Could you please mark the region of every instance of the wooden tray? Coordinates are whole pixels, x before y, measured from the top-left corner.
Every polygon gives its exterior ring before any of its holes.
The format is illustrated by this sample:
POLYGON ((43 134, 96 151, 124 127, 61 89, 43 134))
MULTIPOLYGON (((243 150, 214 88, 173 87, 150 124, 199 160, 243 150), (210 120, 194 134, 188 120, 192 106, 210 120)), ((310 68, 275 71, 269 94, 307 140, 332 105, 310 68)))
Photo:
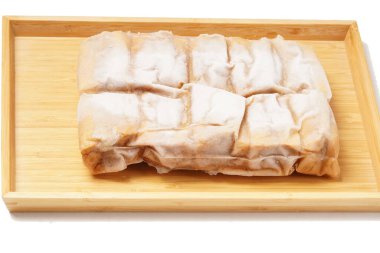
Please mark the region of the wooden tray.
POLYGON ((122 211, 126 210, 159 211, 175 210, 182 211, 380 211, 380 118, 357 26, 354 21, 297 21, 263 20, 107 18, 19 17, 4 17, 3 22, 2 163, 3 170, 2 185, 3 198, 10 211, 122 211), (92 176, 82 163, 78 145, 76 114, 78 95, 76 84, 76 69, 79 44, 84 38, 106 30, 128 30, 146 32, 161 30, 171 30, 178 35, 197 35, 201 33, 217 33, 248 38, 272 37, 279 33, 287 39, 299 40, 314 47, 327 73, 333 92, 332 106, 338 124, 341 148, 339 160, 343 175, 340 180, 300 175, 285 177, 264 177, 210 176, 200 172, 179 171, 159 176, 152 167, 137 165, 125 171, 108 175, 92 176))

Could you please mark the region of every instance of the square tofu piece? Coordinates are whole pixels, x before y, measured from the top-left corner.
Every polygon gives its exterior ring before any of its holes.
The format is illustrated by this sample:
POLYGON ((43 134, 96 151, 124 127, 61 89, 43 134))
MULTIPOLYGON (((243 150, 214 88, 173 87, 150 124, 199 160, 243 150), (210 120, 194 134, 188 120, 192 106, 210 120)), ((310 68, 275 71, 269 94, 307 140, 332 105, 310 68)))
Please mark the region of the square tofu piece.
POLYGON ((300 138, 296 124, 293 119, 291 112, 288 107, 286 98, 277 94, 266 94, 264 95, 255 95, 248 98, 246 102, 246 110, 244 119, 240 130, 239 137, 232 152, 232 156, 244 157, 253 161, 259 161, 263 158, 262 163, 253 169, 267 168, 266 169, 272 168, 274 175, 290 175, 294 170, 294 165, 299 157, 299 150, 301 146, 300 138))
POLYGON ((255 160, 261 157, 273 158, 272 164, 281 164, 282 170, 284 175, 290 174, 295 169, 303 174, 322 175, 328 175, 334 177, 339 176, 339 167, 336 159, 338 154, 339 147, 336 123, 328 103, 324 95, 320 91, 312 90, 297 94, 289 94, 285 95, 273 94, 268 94, 254 95, 248 98, 245 116, 242 125, 239 136, 232 153, 233 156, 244 157, 255 160), (282 164, 284 160, 287 164, 282 164), (293 164, 288 162, 293 161, 293 164))
POLYGON ((153 83, 165 85, 177 88, 188 82, 187 63, 187 56, 186 52, 187 48, 187 39, 184 37, 174 36, 171 32, 165 31, 158 31, 160 32, 148 33, 141 33, 133 34, 132 39, 132 50, 133 68, 134 82, 138 84, 153 84, 153 83))
POLYGON ((78 106, 78 114, 80 145, 81 152, 86 166, 90 168, 94 174, 119 171, 124 169, 130 164, 142 161, 142 150, 140 146, 132 146, 128 144, 139 136, 138 135, 145 131, 151 131, 167 129, 175 129, 181 127, 186 121, 185 107, 186 105, 186 91, 182 91, 179 95, 173 92, 172 97, 168 97, 146 92, 138 94, 118 93, 105 92, 96 94, 82 94, 78 106))
POLYGON ((140 128, 140 132, 146 131, 150 131, 166 129, 176 129, 181 127, 187 124, 187 117, 186 109, 188 101, 188 92, 181 90, 174 90, 173 88, 173 93, 172 97, 163 96, 154 93, 146 92, 140 94, 139 97, 140 113, 143 119, 140 128))
POLYGON ((282 87, 280 84, 282 77, 282 64, 281 60, 273 48, 269 39, 265 38, 258 40, 248 40, 240 38, 228 38, 230 62, 233 67, 231 74, 231 83, 236 93, 247 97, 254 94, 267 93, 287 93, 292 92, 287 89, 282 87))
POLYGON ((339 176, 340 171, 337 159, 339 151, 339 141, 337 125, 332 111, 325 97, 325 95, 318 91, 314 90, 310 90, 302 93, 290 95, 288 99, 289 109, 291 110, 296 123, 299 128, 299 132, 301 140, 301 150, 302 156, 296 169, 299 173, 322 176, 320 175, 328 175, 335 178, 339 176))
POLYGON ((78 106, 78 123, 80 147, 84 163, 95 174, 119 171, 125 169, 129 164, 138 163, 143 160, 139 156, 139 148, 122 147, 122 142, 135 136, 140 126, 141 118, 139 111, 139 98, 134 94, 111 93, 106 92, 97 94, 81 94, 78 106))
POLYGON ((257 40, 248 40, 240 38, 228 38, 228 47, 230 58, 230 62, 233 67, 231 74, 231 83, 236 93, 246 97, 254 94, 273 93, 277 93, 284 94, 301 92, 306 89, 313 89, 321 91, 329 101, 331 98, 331 90, 325 73, 318 59, 310 48, 299 44, 293 41, 284 40, 280 35, 273 39, 264 38, 257 40))
POLYGON ((186 110, 189 116, 187 125, 177 129, 154 131, 147 131, 141 134, 135 141, 129 144, 132 146, 146 146, 143 159, 150 164, 158 169, 159 172, 165 172, 175 169, 190 169, 210 171, 214 171, 222 167, 227 167, 226 163, 232 160, 230 154, 237 136, 244 113, 245 103, 245 98, 235 94, 222 90, 203 85, 195 84, 189 84, 183 88, 190 91, 190 107, 186 110))
POLYGON ((82 42, 80 52, 78 67, 78 84, 80 92, 88 92, 112 90, 118 90, 125 86, 131 80, 130 71, 130 34, 119 31, 114 32, 103 32, 97 35, 90 37, 82 42))
POLYGON ((295 92, 299 92, 310 89, 314 90, 318 90, 323 93, 328 100, 331 100, 332 95, 329 83, 325 72, 320 62, 312 49, 304 45, 302 45, 294 41, 285 40, 280 36, 277 37, 271 41, 275 50, 281 59, 283 68, 283 78, 281 82, 281 85, 294 91, 295 92))
POLYGON ((199 84, 189 84, 183 88, 190 90, 191 98, 191 124, 226 126, 233 128, 236 133, 238 133, 245 109, 245 98, 235 94, 222 90, 199 84))
POLYGON ((209 86, 231 91, 233 91, 229 83, 230 67, 228 61, 227 44, 224 36, 215 34, 211 35, 203 34, 197 37, 190 38, 190 68, 189 72, 190 76, 190 82, 195 83, 201 83, 209 86))
POLYGON ((236 155, 246 157, 250 159, 265 156, 277 155, 288 156, 297 155, 301 145, 296 122, 294 122, 292 114, 287 105, 287 98, 278 94, 263 94, 249 97, 246 102, 246 108, 245 117, 241 129, 238 141, 235 146, 234 153, 236 155))

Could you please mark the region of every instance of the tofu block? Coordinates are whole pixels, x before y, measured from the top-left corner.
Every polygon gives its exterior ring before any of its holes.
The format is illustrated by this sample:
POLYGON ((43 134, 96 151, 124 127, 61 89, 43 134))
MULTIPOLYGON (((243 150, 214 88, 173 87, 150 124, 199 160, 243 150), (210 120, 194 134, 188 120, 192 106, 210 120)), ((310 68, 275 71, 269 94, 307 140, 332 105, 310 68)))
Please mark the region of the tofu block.
POLYGON ((170 32, 162 31, 151 33, 134 33, 117 31, 115 32, 103 32, 82 41, 78 67, 78 85, 81 93, 89 92, 110 91, 127 91, 152 89, 155 84, 178 88, 188 82, 187 63, 187 38, 175 36, 170 32))
POLYGON ((274 157, 272 163, 280 163, 279 157, 295 159, 290 167, 281 167, 286 169, 284 174, 290 174, 295 170, 301 173, 321 176, 326 175, 333 177, 338 177, 340 172, 337 160, 339 150, 339 146, 336 122, 329 105, 325 97, 321 92, 314 90, 309 90, 302 93, 282 95, 276 94, 266 94, 254 95, 248 98, 245 116, 240 130, 239 137, 234 147, 232 154, 234 156, 245 157, 249 159, 255 159, 261 157, 274 157))
POLYGON ((189 116, 187 125, 181 128, 175 129, 169 129, 161 131, 152 131, 144 132, 129 145, 134 146, 147 146, 143 155, 143 160, 155 167, 162 173, 177 169, 203 170, 214 175, 219 168, 226 167, 226 163, 231 163, 230 167, 233 167, 232 161, 235 159, 229 156, 237 137, 244 113, 245 103, 245 98, 226 91, 199 84, 189 84, 183 88, 189 91, 189 96, 190 106, 187 112, 189 116))
POLYGON ((325 72, 317 57, 311 48, 304 45, 301 45, 294 41, 285 40, 280 36, 278 36, 272 40, 273 47, 281 59, 283 68, 283 77, 281 84, 295 92, 300 92, 303 90, 317 90, 323 93, 328 100, 331 100, 332 95, 328 80, 325 72))
POLYGON ((131 68, 131 60, 130 43, 131 45, 130 33, 126 33, 119 31, 115 32, 103 32, 97 35, 90 37, 82 42, 81 45, 78 66, 78 87, 81 92, 91 92, 111 90, 119 90, 124 88, 132 78, 130 74, 131 68))
POLYGON ((143 85, 148 84, 161 84, 177 88, 181 87, 183 83, 188 83, 187 62, 187 39, 183 37, 175 36, 170 32, 166 31, 158 31, 160 32, 148 33, 141 33, 133 34, 132 39, 132 56, 134 83, 143 85))
POLYGON ((304 90, 318 90, 322 92, 329 101, 331 98, 331 90, 325 73, 322 66, 313 51, 309 48, 296 42, 284 40, 280 35, 273 39, 262 38, 258 40, 248 40, 240 38, 228 38, 228 47, 230 58, 230 63, 233 67, 231 74, 231 83, 236 93, 246 97, 256 94, 273 93, 287 94, 292 93, 298 93, 304 90))
POLYGON ((332 110, 327 102, 324 94, 316 90, 308 90, 308 91, 290 96, 288 100, 289 106, 298 127, 301 140, 301 151, 302 157, 299 161, 296 170, 301 173, 321 176, 322 175, 328 175, 332 177, 338 177, 340 172, 337 158, 339 151, 339 139, 337 125, 332 110))
POLYGON ((94 174, 119 171, 125 169, 129 164, 138 163, 143 161, 141 155, 143 151, 139 146, 133 147, 128 146, 128 143, 137 138, 142 132, 147 131, 178 128, 187 121, 184 107, 188 102, 182 101, 186 96, 186 92, 172 89, 172 97, 164 96, 147 92, 137 94, 131 93, 118 93, 108 92, 93 94, 81 94, 78 106, 78 115, 80 148, 85 165, 91 169, 94 174))
POLYGON ((286 94, 292 91, 281 85, 281 80, 283 75, 282 68, 283 68, 281 60, 279 56, 273 48, 271 41, 267 38, 263 38, 259 40, 248 40, 240 38, 228 38, 228 44, 229 48, 230 62, 233 67, 231 74, 231 83, 236 93, 246 97, 254 94, 271 93, 281 93, 286 94))
POLYGON ((148 33, 136 33, 116 31, 101 33, 84 40, 81 45, 78 67, 78 87, 81 94, 78 106, 78 117, 80 149, 85 165, 95 174, 114 172, 124 170, 131 164, 145 161, 162 173, 180 169, 189 170, 201 170, 213 175, 220 173, 232 175, 253 176, 285 176, 296 172, 312 175, 338 177, 340 172, 337 160, 339 149, 337 126, 329 102, 332 96, 326 73, 312 49, 296 42, 284 40, 280 35, 273 39, 263 38, 258 40, 202 34, 196 37, 177 36, 167 31, 148 33))
POLYGON ((232 91, 232 88, 229 82, 230 71, 231 67, 228 60, 227 44, 224 36, 216 34, 211 35, 203 34, 190 39, 190 68, 189 75, 190 73, 189 81, 193 83, 201 83, 213 87, 223 89, 228 91, 232 91))

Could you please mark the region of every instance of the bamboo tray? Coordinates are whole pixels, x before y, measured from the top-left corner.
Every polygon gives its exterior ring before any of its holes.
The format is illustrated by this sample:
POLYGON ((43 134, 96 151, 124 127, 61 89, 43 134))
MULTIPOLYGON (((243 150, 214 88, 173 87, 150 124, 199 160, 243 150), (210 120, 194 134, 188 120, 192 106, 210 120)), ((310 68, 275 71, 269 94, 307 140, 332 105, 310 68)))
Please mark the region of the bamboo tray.
POLYGON ((91 18, 35 17, 3 17, 2 147, 2 186, 3 198, 10 211, 238 211, 380 211, 380 119, 357 25, 354 21, 295 21, 261 20, 191 19, 91 18), (252 38, 281 34, 287 39, 299 40, 303 43, 313 46, 327 72, 333 93, 332 107, 335 114, 339 130, 341 150, 339 160, 343 175, 340 180, 299 175, 287 177, 264 177, 210 176, 201 172, 179 171, 159 176, 153 168, 143 165, 136 165, 125 171, 108 175, 92 176, 82 163, 78 145, 76 114, 78 95, 76 84, 76 68, 79 45, 83 38, 107 30, 128 30, 146 32, 161 30, 171 30, 178 35, 197 35, 201 33, 220 33, 225 35, 252 38))

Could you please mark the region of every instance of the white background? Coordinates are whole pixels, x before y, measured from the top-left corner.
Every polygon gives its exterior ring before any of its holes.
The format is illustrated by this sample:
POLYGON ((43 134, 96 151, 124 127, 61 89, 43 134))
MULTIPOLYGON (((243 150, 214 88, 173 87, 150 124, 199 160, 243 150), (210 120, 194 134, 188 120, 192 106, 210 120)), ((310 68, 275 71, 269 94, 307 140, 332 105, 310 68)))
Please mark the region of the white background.
MULTIPOLYGON (((344 252, 380 252, 380 213, 207 213, 89 213, 71 214, 65 213, 9 214, 3 202, 0 200, 0 252, 173 252, 344 252)), ((373 80, 376 86, 375 76, 380 76, 380 37, 379 33, 380 13, 375 1, 324 1, 320 0, 308 1, 300 1, 286 0, 277 2, 268 0, 252 1, 231 0, 227 1, 165 1, 161 0, 153 1, 138 0, 117 2, 112 0, 94 1, 63 0, 57 1, 12 1, 0 0, 0 15, 97 16, 165 17, 198 17, 286 19, 354 19, 358 21, 360 32, 367 48, 368 61, 373 71, 373 80)))

